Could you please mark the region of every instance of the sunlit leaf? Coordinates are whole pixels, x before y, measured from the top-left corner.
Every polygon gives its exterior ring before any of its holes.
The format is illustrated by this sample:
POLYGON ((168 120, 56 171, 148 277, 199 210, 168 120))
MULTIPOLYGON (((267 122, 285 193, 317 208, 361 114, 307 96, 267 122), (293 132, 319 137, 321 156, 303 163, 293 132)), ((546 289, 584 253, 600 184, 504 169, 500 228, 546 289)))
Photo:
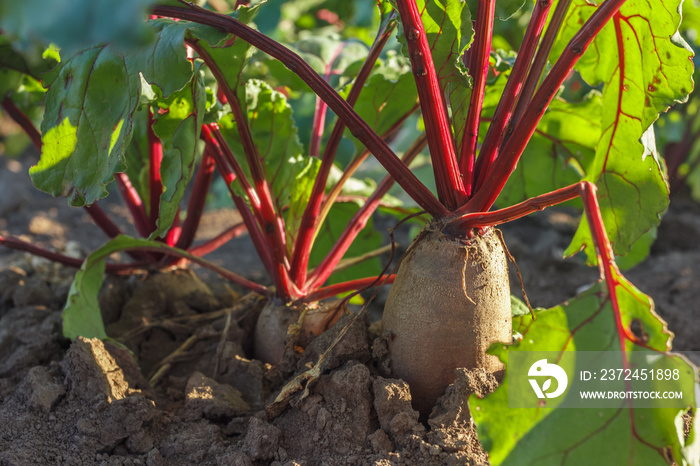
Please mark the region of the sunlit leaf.
MULTIPOLYGON (((603 218, 616 254, 624 254, 641 235, 659 222, 659 217, 668 205, 668 191, 655 148, 652 124, 662 112, 675 103, 684 100, 693 87, 691 53, 678 33, 680 0, 629 0, 603 29, 576 66, 585 80, 592 85, 603 83, 602 95, 601 136, 594 161, 586 170, 586 179, 596 183, 603 218)), ((561 34, 561 40, 552 55, 557 56, 569 39, 595 10, 597 6, 584 0, 574 0, 561 34)), ((589 262, 595 262, 595 254, 588 227, 584 220, 566 253, 573 253, 585 246, 589 262)))
MULTIPOLYGON (((664 400, 655 400, 652 408, 634 409, 635 402, 614 409, 580 408, 557 408, 562 399, 550 399, 540 408, 510 408, 508 402, 508 377, 497 391, 483 399, 471 398, 470 407, 479 431, 479 439, 488 451, 492 465, 545 465, 616 464, 645 465, 667 464, 666 458, 674 458, 677 464, 694 464, 700 445, 697 433, 692 433, 686 440, 681 418, 686 409, 663 407, 664 400)), ((605 289, 599 284, 564 304, 538 313, 535 320, 527 313, 514 319, 514 329, 520 336, 515 344, 509 347, 498 345, 491 350, 507 363, 510 353, 535 351, 570 352, 604 351, 619 352, 621 358, 631 358, 636 351, 658 351, 664 354, 670 346, 670 336, 663 321, 654 313, 652 301, 619 275, 615 274, 617 297, 620 303, 620 322, 623 327, 635 326, 635 334, 646 336, 643 345, 637 344, 624 337, 623 329, 617 327, 614 311, 605 289)), ((680 384, 664 381, 663 390, 679 390, 680 384)), ((678 361, 684 371, 693 371, 686 362, 678 361)), ((687 400, 688 406, 695 406, 697 400, 687 400)), ((584 353, 574 353, 574 358, 584 357, 584 353)))
POLYGON ((192 64, 187 60, 183 39, 187 28, 173 21, 160 20, 149 23, 157 38, 147 46, 128 53, 114 46, 102 45, 84 50, 60 63, 55 69, 45 75, 43 82, 49 89, 46 94, 46 110, 41 126, 44 142, 41 161, 30 170, 34 184, 41 189, 55 195, 65 194, 72 190, 71 203, 75 205, 91 204, 106 195, 105 185, 110 181, 114 172, 123 168, 124 151, 132 136, 134 113, 139 105, 143 84, 141 76, 148 82, 157 85, 165 98, 186 85, 193 77, 192 64), (64 133, 69 128, 77 142, 65 142, 53 134, 60 127, 64 133))
POLYGON ((63 62, 55 69, 44 77, 44 84, 50 87, 46 95, 46 111, 41 125, 43 145, 41 161, 30 169, 33 182, 37 187, 54 195, 66 194, 71 188, 75 189, 71 202, 75 205, 89 204, 106 195, 105 185, 111 178, 120 161, 121 155, 131 136, 132 123, 131 116, 136 108, 139 83, 138 75, 130 74, 122 56, 107 46, 98 46, 83 51, 63 62))

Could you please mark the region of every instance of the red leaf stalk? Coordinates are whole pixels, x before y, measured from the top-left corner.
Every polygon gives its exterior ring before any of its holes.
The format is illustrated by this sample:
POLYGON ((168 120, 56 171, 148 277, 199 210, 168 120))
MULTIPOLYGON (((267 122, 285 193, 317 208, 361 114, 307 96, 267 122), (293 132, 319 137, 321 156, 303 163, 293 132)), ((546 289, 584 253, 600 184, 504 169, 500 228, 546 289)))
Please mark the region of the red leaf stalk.
POLYGON ((36 148, 41 152, 42 144, 41 133, 36 128, 27 115, 18 108, 8 95, 1 102, 2 107, 8 114, 24 131, 29 137, 36 148))
POLYGON ((327 105, 317 95, 313 122, 312 127, 312 132, 309 149, 309 155, 312 157, 318 157, 321 140, 324 132, 327 109, 327 105))
POLYGON ((189 249, 193 242, 204 210, 207 195, 213 176, 215 168, 215 162, 208 145, 206 146, 193 184, 192 192, 188 201, 187 212, 187 216, 183 223, 181 233, 175 246, 181 249, 189 249))
POLYGON ((467 196, 471 196, 473 191, 473 183, 478 133, 486 82, 489 66, 489 60, 491 49, 491 43, 495 13, 495 0, 479 0, 477 12, 475 38, 471 48, 469 71, 473 79, 473 85, 460 153, 460 167, 463 175, 465 188, 467 196))
POLYGON ((476 176, 476 192, 486 181, 486 175, 497 158, 500 145, 505 136, 505 131, 510 119, 537 48, 541 33, 544 27, 549 9, 551 4, 551 0, 538 0, 533 11, 524 39, 516 60, 490 124, 479 157, 476 162, 475 172, 476 176))
POLYGON ((424 120, 439 199, 450 210, 456 209, 465 203, 468 197, 461 176, 456 156, 455 143, 449 119, 446 101, 440 86, 432 58, 431 50, 415 0, 397 0, 396 4, 402 21, 424 120))
MULTIPOLYGON (((83 263, 83 259, 73 257, 45 249, 12 236, 4 236, 0 235, 0 244, 11 249, 27 252, 34 256, 42 257, 69 267, 80 268, 83 263)), ((138 269, 142 269, 148 266, 150 262, 144 262, 124 264, 106 264, 106 271, 109 273, 130 273, 138 269)), ((142 257, 134 252, 129 255, 142 257)))
MULTIPOLYGON (((329 277, 357 236, 365 227, 370 217, 379 206, 383 197, 393 185, 394 181, 390 176, 386 176, 356 214, 352 218, 343 232, 323 261, 315 268, 305 287, 306 290, 311 290, 321 286, 329 277)), ((408 166, 411 162, 427 145, 427 135, 423 135, 422 137, 415 141, 411 147, 404 155, 403 162, 408 166)))
POLYGON ((538 50, 524 85, 517 105, 510 122, 508 130, 506 132, 506 140, 520 120, 530 102, 539 83, 550 53, 552 47, 566 16, 571 0, 559 0, 553 14, 538 50))
POLYGON ((377 286, 385 284, 392 284, 396 277, 395 273, 390 275, 383 275, 379 277, 371 277, 344 282, 317 289, 315 292, 311 293, 303 298, 302 301, 308 303, 315 302, 344 293, 352 291, 361 290, 370 287, 376 282, 377 286))
MULTIPOLYGON (((223 136, 220 132, 216 123, 207 124, 202 126, 202 138, 209 144, 213 155, 220 153, 232 169, 248 199, 253 209, 254 213, 258 214, 261 209, 259 197, 245 176, 243 169, 227 144, 223 136)), ((262 223, 262 218, 258 216, 258 220, 262 223)))
POLYGON ((203 243, 193 247, 189 251, 190 253, 197 256, 204 256, 214 251, 232 239, 240 236, 247 231, 247 227, 244 221, 232 226, 213 238, 203 243))
MULTIPOLYGON (((270 245, 271 238, 269 233, 260 227, 243 198, 235 194, 232 188, 232 184, 237 177, 227 164, 231 159, 235 160, 230 152, 215 124, 203 125, 202 134, 205 141, 209 143, 214 156, 217 168, 226 182, 233 200, 247 227, 256 250, 270 276, 274 280, 277 290, 277 295, 284 300, 289 300, 295 298, 300 294, 289 278, 288 272, 283 261, 278 260, 274 253, 274 247, 270 245), (224 156, 227 150, 229 152, 228 156, 224 156), (213 133, 217 138, 212 137, 213 133), (212 128, 216 130, 210 132, 212 128)), ((259 216, 260 212, 254 210, 259 216)))
POLYGON ((126 205, 130 212, 137 232, 143 237, 147 238, 150 234, 152 230, 150 221, 145 211, 141 198, 128 177, 125 173, 116 173, 114 176, 121 195, 124 200, 126 205))
MULTIPOLYGON (((300 287, 305 285, 309 256, 317 230, 323 219, 320 212, 329 174, 334 162, 335 156, 346 126, 341 119, 337 119, 323 153, 320 169, 315 180, 309 200, 302 217, 296 242, 294 246, 290 274, 293 281, 300 287)), ((369 76, 374 65, 391 34, 393 27, 393 15, 380 31, 365 60, 348 95, 347 102, 350 106, 354 106, 369 76)))
POLYGON ((502 150, 501 154, 485 175, 485 179, 489 181, 480 188, 469 202, 456 213, 461 214, 471 212, 483 212, 488 211, 495 201, 515 167, 524 149, 528 143, 547 107, 572 68, 607 22, 616 14, 625 0, 606 0, 597 9, 571 40, 536 93, 520 121, 515 128, 513 133, 502 150))
POLYGON ((89 214, 91 218, 104 232, 109 238, 113 238, 122 233, 120 229, 106 214, 96 202, 94 204, 84 207, 85 211, 89 214))
POLYGON ((155 245, 153 246, 139 246, 126 249, 126 250, 143 251, 172 256, 182 258, 198 264, 205 268, 213 271, 224 278, 230 281, 238 284, 250 290, 265 296, 269 296, 270 292, 267 288, 216 265, 199 257, 191 255, 190 253, 164 245, 155 245))
MULTIPOLYGON (((255 215, 260 223, 260 230, 266 239, 265 243, 271 252, 273 271, 272 276, 276 282, 279 296, 285 298, 293 295, 291 282, 288 272, 288 265, 285 242, 283 238, 285 228, 281 222, 276 222, 276 214, 271 203, 271 196, 264 200, 259 189, 254 190, 248 185, 247 192, 255 215)), ((237 166, 236 159, 215 124, 210 124, 214 129, 213 133, 227 161, 233 166, 237 166)), ((239 172, 238 177, 245 189, 246 182, 240 167, 238 167, 239 172)), ((263 185, 266 189, 267 184, 263 181, 263 185)))
MULTIPOLYGON (((313 157, 318 157, 319 153, 320 145, 324 132, 326 115, 328 106, 324 101, 317 96, 313 123, 312 128, 312 133, 310 142, 309 155, 313 157)), ((343 50, 345 44, 343 42, 337 46, 325 67, 324 79, 328 82, 332 74, 334 62, 343 50)))
POLYGON ((265 242, 265 238, 259 228, 259 226, 244 199, 236 194, 232 187, 232 183, 236 180, 236 176, 226 163, 226 161, 220 151, 215 150, 212 144, 211 148, 217 169, 226 183, 233 201, 243 220, 247 227, 257 253, 269 275, 273 277, 274 268, 272 264, 272 258, 265 242))
MULTIPOLYGON (((326 196, 320 214, 316 220, 317 225, 322 224, 329 212, 333 204, 340 194, 344 185, 364 162, 369 155, 369 151, 365 150, 357 156, 350 162, 337 182, 326 196)), ((408 117, 419 107, 417 103, 411 110, 404 115, 386 132, 382 136, 383 140, 389 141, 397 134, 401 126, 408 117)))
POLYGON ((320 96, 339 117, 344 120, 350 132, 364 144, 402 187, 421 207, 434 216, 439 217, 448 217, 453 216, 400 160, 391 149, 332 87, 327 84, 301 57, 275 41, 232 18, 192 5, 186 8, 157 5, 152 8, 153 13, 164 16, 178 18, 214 27, 237 36, 278 60, 303 80, 316 94, 320 96))
POLYGON ((155 133, 152 126, 155 122, 152 111, 149 110, 148 126, 147 131, 149 150, 149 216, 151 227, 151 231, 155 231, 159 214, 160 198, 163 192, 163 188, 160 171, 163 155, 163 150, 161 141, 155 133))
POLYGON ((178 240, 181 234, 182 229, 180 223, 180 210, 178 207, 172 224, 168 230, 165 237, 165 243, 169 246, 174 247, 178 240))
MULTIPOLYGON (((288 282, 288 259, 287 254, 284 222, 282 216, 277 213, 272 193, 267 182, 262 158, 253 139, 247 119, 240 104, 238 97, 228 84, 222 71, 208 53, 195 41, 187 41, 189 45, 196 51, 212 72, 227 98, 233 114, 240 139, 242 144, 257 196, 258 202, 256 207, 253 197, 250 199, 254 210, 261 222, 262 231, 268 239, 268 244, 271 248, 273 257, 281 275, 280 280, 288 282)), ((230 163, 236 160, 217 128, 213 132, 230 163)), ((242 183, 245 178, 242 172, 237 174, 242 183)), ((278 289, 280 293, 285 289, 278 289)))

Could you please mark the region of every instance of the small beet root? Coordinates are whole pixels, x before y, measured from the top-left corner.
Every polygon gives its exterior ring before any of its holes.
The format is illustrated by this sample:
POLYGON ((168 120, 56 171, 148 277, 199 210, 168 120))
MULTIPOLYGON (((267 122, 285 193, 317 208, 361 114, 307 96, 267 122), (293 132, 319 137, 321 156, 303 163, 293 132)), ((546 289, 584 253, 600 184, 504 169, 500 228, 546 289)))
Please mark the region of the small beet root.
POLYGON ((507 261, 504 247, 498 234, 492 229, 482 236, 478 234, 467 240, 445 235, 437 226, 429 225, 414 241, 401 264, 385 306, 381 331, 388 339, 392 376, 405 380, 410 386, 414 406, 424 418, 428 416, 437 399, 455 379, 455 369, 462 367, 470 369, 483 368, 492 373, 503 371, 503 364, 494 356, 485 353, 491 344, 497 342, 510 343, 512 339, 512 323, 507 261))
POLYGON ((255 358, 270 364, 278 364, 282 362, 284 354, 288 346, 299 346, 304 347, 316 336, 321 334, 340 318, 344 309, 335 302, 323 304, 315 308, 304 308, 278 304, 269 299, 261 312, 255 327, 255 358))
POLYGON ((277 364, 281 361, 285 351, 287 335, 289 327, 298 321, 302 310, 276 303, 272 300, 269 300, 261 312, 255 330, 255 358, 271 364, 277 364))

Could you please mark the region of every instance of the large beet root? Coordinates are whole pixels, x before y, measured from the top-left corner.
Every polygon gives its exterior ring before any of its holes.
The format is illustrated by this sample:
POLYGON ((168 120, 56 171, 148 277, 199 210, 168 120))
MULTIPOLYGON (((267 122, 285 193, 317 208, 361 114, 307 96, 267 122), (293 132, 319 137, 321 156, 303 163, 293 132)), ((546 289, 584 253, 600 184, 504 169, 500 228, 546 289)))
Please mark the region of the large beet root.
POLYGON ((466 240, 445 235, 433 226, 429 226, 415 240, 402 262, 387 300, 383 316, 382 334, 388 337, 392 375, 409 382, 414 406, 424 417, 429 414, 437 399, 455 379, 455 368, 482 368, 495 373, 504 368, 495 356, 484 354, 493 342, 512 342, 512 327, 510 293, 506 255, 498 234, 493 230, 466 240))

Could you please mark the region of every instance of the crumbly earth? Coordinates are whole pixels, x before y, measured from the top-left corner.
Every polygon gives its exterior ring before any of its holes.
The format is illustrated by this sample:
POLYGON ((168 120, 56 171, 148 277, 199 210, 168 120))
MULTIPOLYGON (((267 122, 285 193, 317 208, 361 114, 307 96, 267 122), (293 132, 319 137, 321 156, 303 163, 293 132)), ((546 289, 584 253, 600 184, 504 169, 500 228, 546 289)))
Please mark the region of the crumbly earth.
POLYGON ((246 350, 253 322, 263 303, 253 295, 239 296, 222 286, 218 296, 192 272, 181 270, 128 279, 110 279, 101 296, 109 333, 126 348, 114 342, 80 338, 72 343, 61 337, 60 309, 53 298, 40 304, 46 285, 41 272, 24 271, 31 279, 25 279, 17 268, 2 272, 6 282, 19 278, 12 299, 5 301, 0 324, 0 431, 0 464, 210 465, 301 464, 353 465, 374 464, 486 464, 487 456, 479 444, 466 402, 471 393, 487 394, 497 386, 492 376, 484 372, 460 370, 456 381, 439 401, 426 429, 413 409, 407 383, 379 375, 382 342, 369 327, 367 314, 348 314, 309 345, 304 353, 288 354, 282 367, 274 367, 249 358, 246 350), (305 378, 321 354, 325 355, 319 373, 305 378), (299 375, 306 390, 289 390, 288 384, 299 375), (116 292, 123 298, 120 306, 114 306, 116 292), (272 403, 282 390, 286 394, 280 402, 272 403), (349 329, 341 340, 338 334, 347 325, 349 329))
MULTIPOLYGON (((424 425, 411 407, 408 385, 386 373, 385 342, 377 338, 383 291, 370 315, 347 315, 309 345, 303 354, 289 353, 280 369, 250 358, 254 320, 264 302, 205 275, 185 271, 107 279, 99 300, 112 342, 80 339, 71 343, 61 335, 61 311, 68 292, 73 270, 0 248, 0 465, 58 464, 73 465, 201 465, 488 464, 488 458, 480 445, 465 402, 471 392, 482 396, 495 388, 495 381, 484 373, 461 370, 424 425), (343 327, 349 326, 343 338, 336 342, 343 327), (314 367, 322 353, 324 357, 321 367, 314 367)), ((656 301, 656 309, 676 334, 674 349, 698 352, 698 321, 693 315, 700 296, 700 206, 680 200, 665 217, 650 258, 625 275, 656 301)), ((548 307, 575 295, 576 289, 595 280, 597 273, 575 258, 563 262, 560 257, 575 228, 575 219, 564 210, 536 215, 503 227, 506 242, 518 262, 530 300, 537 306, 548 307)), ((27 162, 0 160, 0 234, 26 234, 27 240, 80 255, 99 246, 105 240, 81 211, 33 190, 26 177, 27 162)), ((212 259, 258 280, 265 280, 243 238, 233 242, 212 259)), ((236 219, 229 211, 206 214, 204 234, 212 236, 236 219)), ((121 206, 108 204, 104 207, 119 218, 126 215, 121 206)), ((510 277, 514 294, 518 292, 517 276, 510 277)))

